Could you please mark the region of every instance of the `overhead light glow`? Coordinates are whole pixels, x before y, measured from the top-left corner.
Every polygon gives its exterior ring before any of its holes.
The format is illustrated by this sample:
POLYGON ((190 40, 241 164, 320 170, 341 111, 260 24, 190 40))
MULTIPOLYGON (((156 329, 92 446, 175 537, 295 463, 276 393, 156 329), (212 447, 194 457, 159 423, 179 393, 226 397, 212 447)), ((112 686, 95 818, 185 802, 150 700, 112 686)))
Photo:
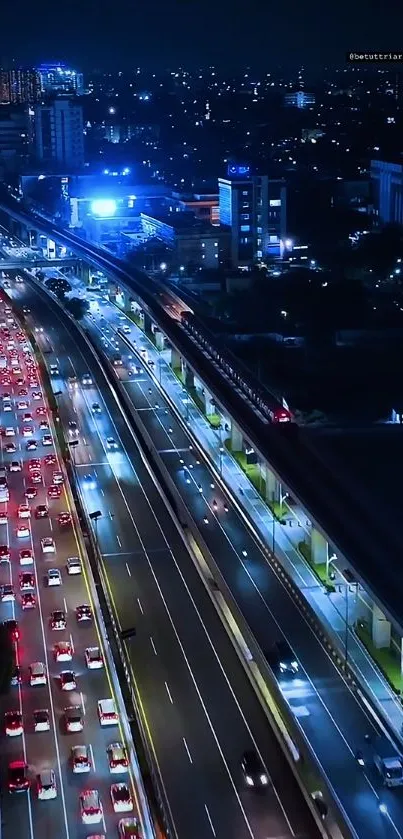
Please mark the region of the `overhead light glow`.
POLYGON ((115 200, 111 199, 98 199, 93 201, 91 205, 91 211, 93 215, 105 218, 109 217, 114 215, 117 209, 117 205, 115 200))

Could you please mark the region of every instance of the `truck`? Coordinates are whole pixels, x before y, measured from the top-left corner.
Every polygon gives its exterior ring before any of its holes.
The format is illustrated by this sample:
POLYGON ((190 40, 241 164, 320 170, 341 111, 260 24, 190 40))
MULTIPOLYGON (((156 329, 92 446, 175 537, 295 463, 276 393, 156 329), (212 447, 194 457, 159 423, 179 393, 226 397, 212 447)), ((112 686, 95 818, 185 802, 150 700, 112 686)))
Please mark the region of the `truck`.
POLYGON ((403 785, 403 758, 393 747, 391 743, 389 748, 378 748, 374 756, 374 763, 381 777, 383 785, 389 788, 403 785))

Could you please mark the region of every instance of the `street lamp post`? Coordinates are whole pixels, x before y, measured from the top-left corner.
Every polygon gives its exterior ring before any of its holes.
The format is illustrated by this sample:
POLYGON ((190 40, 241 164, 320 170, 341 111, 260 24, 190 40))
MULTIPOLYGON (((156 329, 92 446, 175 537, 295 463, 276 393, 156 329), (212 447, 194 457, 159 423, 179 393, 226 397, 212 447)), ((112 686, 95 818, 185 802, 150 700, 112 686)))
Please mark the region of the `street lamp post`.
POLYGON ((90 513, 89 512, 89 516, 90 520, 94 523, 94 530, 95 538, 98 546, 98 521, 102 516, 102 512, 99 510, 97 510, 90 513))
POLYGON ((334 552, 330 557, 328 556, 327 555, 326 562, 326 579, 328 582, 329 578, 329 568, 331 564, 337 560, 337 556, 334 552))
POLYGON ((72 454, 73 464, 76 465, 75 450, 76 448, 79 444, 79 440, 76 439, 69 442, 68 445, 72 452, 72 454))

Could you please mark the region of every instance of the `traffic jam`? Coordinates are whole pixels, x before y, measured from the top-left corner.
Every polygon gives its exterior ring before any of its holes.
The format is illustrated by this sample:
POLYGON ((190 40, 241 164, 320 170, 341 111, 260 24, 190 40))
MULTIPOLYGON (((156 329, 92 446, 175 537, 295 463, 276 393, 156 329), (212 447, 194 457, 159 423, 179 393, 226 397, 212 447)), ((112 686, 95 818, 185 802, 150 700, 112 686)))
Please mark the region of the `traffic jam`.
POLYGON ((0 623, 12 642, 13 658, 10 690, 0 699, 3 719, 2 768, 3 789, 2 820, 9 823, 17 818, 22 830, 25 822, 32 837, 42 823, 44 807, 50 835, 88 837, 88 826, 95 827, 96 836, 143 837, 144 831, 116 702, 89 591, 83 559, 78 548, 75 521, 65 483, 65 474, 58 450, 34 352, 4 293, 0 291, 0 375, 1 445, 0 468, 0 623))

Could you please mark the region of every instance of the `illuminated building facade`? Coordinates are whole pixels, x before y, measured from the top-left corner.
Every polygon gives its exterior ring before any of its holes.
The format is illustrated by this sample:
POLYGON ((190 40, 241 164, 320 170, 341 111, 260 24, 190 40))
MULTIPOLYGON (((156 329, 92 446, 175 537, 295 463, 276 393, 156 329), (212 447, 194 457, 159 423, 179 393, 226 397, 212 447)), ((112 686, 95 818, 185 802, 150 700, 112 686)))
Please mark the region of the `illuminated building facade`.
POLYGON ((229 178, 219 178, 219 212, 220 224, 229 227, 231 231, 231 263, 234 268, 251 266, 257 263, 279 258, 281 254, 281 242, 286 234, 286 187, 282 180, 272 180, 267 176, 251 175, 248 167, 233 167, 229 168, 229 178))
POLYGON ((403 224, 403 163, 377 160, 371 160, 370 172, 374 199, 375 212, 378 221, 382 224, 403 224))
POLYGON ((62 64, 57 63, 55 64, 45 64, 40 66, 37 71, 39 76, 41 89, 42 93, 49 95, 56 95, 59 93, 69 93, 73 92, 77 94, 83 93, 83 74, 62 64))
POLYGON ((291 107, 296 107, 301 109, 306 108, 315 104, 315 96, 302 90, 290 93, 285 95, 284 100, 286 106, 291 107))
POLYGON ((0 70, 0 104, 34 104, 40 100, 41 92, 40 80, 38 72, 32 69, 16 69, 7 70, 0 70))
POLYGON ((47 163, 53 163, 69 167, 75 170, 80 169, 84 164, 84 139, 83 128, 84 128, 82 107, 73 100, 61 98, 54 100, 51 104, 36 106, 35 111, 35 140, 37 157, 47 163))

